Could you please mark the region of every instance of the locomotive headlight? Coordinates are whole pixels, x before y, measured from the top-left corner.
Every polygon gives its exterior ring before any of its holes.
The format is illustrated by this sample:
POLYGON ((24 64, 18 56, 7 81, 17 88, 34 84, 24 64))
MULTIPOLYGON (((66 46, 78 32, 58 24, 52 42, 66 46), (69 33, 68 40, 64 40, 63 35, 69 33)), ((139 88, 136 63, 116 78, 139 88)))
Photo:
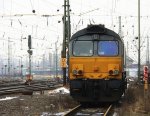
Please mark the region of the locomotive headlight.
POLYGON ((112 75, 113 74, 113 70, 109 70, 109 75, 112 75))
POLYGON ((72 74, 73 72, 73 75, 77 75, 78 71, 77 73, 77 70, 73 70, 72 74))
POLYGON ((114 75, 118 75, 119 74, 119 70, 114 70, 113 74, 114 72, 114 75))
POLYGON ((81 71, 80 69, 78 72, 79 75, 82 75, 83 73, 82 69, 81 71))

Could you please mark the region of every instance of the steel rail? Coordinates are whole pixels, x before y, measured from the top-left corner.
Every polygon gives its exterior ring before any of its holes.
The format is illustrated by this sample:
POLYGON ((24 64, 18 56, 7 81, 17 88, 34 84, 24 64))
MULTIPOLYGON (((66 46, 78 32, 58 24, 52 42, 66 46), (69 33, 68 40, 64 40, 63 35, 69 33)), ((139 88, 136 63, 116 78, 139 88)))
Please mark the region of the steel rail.
MULTIPOLYGON (((77 106, 70 110, 62 116, 71 116, 75 115, 76 112, 77 114, 78 110, 79 112, 81 108, 82 110, 82 106, 80 105, 77 106)), ((110 107, 108 107, 104 108, 104 111, 103 116, 108 116, 108 114, 110 111, 113 105, 112 104, 108 106, 110 107)), ((92 112, 90 113, 91 112, 87 112, 89 113, 89 116, 92 112)), ((99 113, 98 111, 97 113, 99 113)), ((87 107, 87 109, 88 109, 88 108, 87 107)))
POLYGON ((104 114, 104 116, 107 116, 108 113, 112 107, 112 103, 108 108, 104 114))
POLYGON ((73 113, 77 111, 77 110, 81 108, 81 105, 79 105, 70 110, 66 113, 62 116, 72 116, 73 113))

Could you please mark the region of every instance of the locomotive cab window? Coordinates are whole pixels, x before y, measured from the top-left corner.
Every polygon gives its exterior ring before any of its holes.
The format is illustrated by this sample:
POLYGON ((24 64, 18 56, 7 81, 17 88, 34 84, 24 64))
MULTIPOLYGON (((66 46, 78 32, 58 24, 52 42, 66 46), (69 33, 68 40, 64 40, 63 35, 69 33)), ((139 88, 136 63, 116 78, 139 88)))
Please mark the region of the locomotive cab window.
POLYGON ((93 42, 91 41, 84 41, 76 40, 78 41, 74 41, 73 44, 73 55, 76 56, 92 56, 93 54, 93 42))
POLYGON ((99 41, 98 44, 98 55, 103 56, 117 56, 119 52, 117 51, 119 50, 118 47, 118 41, 99 41))

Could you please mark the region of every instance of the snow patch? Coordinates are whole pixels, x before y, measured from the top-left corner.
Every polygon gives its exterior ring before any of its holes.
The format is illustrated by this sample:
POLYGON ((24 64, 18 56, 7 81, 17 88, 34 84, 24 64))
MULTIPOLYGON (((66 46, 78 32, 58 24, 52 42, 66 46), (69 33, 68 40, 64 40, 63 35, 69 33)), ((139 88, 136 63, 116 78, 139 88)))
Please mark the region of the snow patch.
POLYGON ((16 98, 19 98, 17 97, 8 97, 0 99, 0 101, 4 101, 9 100, 16 98))
POLYGON ((53 113, 43 112, 41 116, 62 116, 66 113, 65 112, 53 113))
POLYGON ((58 93, 63 94, 67 94, 71 92, 67 89, 63 87, 59 87, 61 88, 58 88, 54 90, 47 92, 50 94, 58 93))
POLYGON ((129 81, 133 82, 135 80, 133 79, 129 79, 129 81))

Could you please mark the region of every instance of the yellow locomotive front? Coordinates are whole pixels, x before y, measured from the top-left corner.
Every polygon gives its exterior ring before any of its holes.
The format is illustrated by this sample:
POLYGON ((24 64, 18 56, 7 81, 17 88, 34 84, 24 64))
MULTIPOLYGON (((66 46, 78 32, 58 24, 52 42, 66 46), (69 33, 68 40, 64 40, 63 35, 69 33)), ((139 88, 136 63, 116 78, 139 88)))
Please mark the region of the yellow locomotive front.
POLYGON ((119 99, 123 93, 125 88, 125 80, 123 67, 124 61, 124 47, 122 41, 118 35, 112 31, 107 29, 104 27, 100 25, 95 25, 84 29, 78 32, 74 35, 72 37, 69 44, 69 67, 70 89, 70 93, 72 97, 81 102, 111 102, 119 100, 119 99))

